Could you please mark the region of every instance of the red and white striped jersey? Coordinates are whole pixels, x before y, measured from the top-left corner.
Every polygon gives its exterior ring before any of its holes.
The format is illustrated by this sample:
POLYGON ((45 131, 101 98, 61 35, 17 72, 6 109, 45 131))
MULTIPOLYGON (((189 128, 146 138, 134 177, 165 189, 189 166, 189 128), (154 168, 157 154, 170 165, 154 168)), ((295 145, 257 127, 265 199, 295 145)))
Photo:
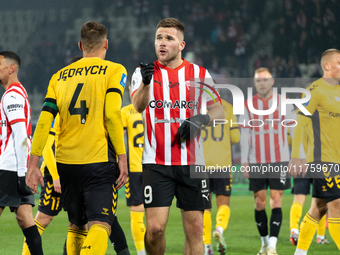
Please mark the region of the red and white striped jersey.
POLYGON ((0 169, 3 170, 14 171, 23 170, 20 168, 27 168, 28 157, 31 145, 31 137, 32 133, 31 124, 31 111, 27 93, 24 87, 18 82, 11 84, 3 95, 0 105, 1 110, 0 113, 0 121, 1 125, 0 132, 0 169), (25 145, 27 149, 27 153, 23 153, 25 159, 20 158, 19 159, 15 149, 22 145, 22 141, 17 141, 18 138, 13 135, 12 125, 19 122, 25 122, 27 146, 25 145))
MULTIPOLYGON (((245 102, 245 110, 244 115, 241 115, 239 119, 239 124, 242 128, 241 139, 241 163, 269 163, 289 161, 290 157, 289 152, 289 146, 287 140, 287 125, 289 127, 290 132, 293 132, 293 126, 295 125, 296 115, 292 105, 287 105, 286 111, 286 115, 282 115, 281 110, 281 98, 279 94, 277 94, 277 106, 275 112, 269 115, 257 115, 252 113, 248 107, 248 98, 245 102)), ((273 97, 266 100, 260 99, 257 93, 252 98, 253 107, 258 110, 267 110, 272 107, 273 97)))
MULTIPOLYGON (((174 70, 162 65, 157 61, 153 63, 155 64, 154 73, 150 85, 150 101, 143 113, 144 131, 144 146, 142 164, 148 164, 171 165, 192 165, 197 164, 204 165, 203 148, 199 131, 195 137, 184 141, 176 133, 182 121, 201 112, 201 100, 203 89, 196 89, 193 85, 190 87, 190 82, 194 82, 194 78, 200 78, 200 81, 209 84, 213 86, 211 77, 208 71, 204 68, 189 62, 183 59, 183 63, 174 70)), ((138 89, 142 81, 140 69, 139 66, 135 71, 132 77, 132 95, 138 89)), ((208 99, 207 105, 214 103, 214 100, 208 99)))

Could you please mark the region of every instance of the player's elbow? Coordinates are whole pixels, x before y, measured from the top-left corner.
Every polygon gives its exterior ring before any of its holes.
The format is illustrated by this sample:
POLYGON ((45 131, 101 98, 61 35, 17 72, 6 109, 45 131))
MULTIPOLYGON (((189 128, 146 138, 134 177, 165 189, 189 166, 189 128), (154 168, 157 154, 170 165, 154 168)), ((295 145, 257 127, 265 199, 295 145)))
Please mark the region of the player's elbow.
POLYGON ((235 129, 231 131, 231 143, 234 144, 238 143, 240 140, 240 133, 239 129, 235 129))

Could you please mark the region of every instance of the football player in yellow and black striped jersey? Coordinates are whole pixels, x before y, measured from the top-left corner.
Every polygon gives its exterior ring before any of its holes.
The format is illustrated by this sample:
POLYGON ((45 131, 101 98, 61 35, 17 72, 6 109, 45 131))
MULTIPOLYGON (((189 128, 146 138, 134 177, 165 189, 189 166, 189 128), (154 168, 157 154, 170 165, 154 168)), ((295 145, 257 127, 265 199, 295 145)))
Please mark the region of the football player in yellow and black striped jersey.
POLYGON ((121 108, 122 98, 127 76, 125 68, 119 64, 104 60, 108 48, 107 27, 97 22, 86 22, 81 29, 81 40, 78 47, 83 51, 83 58, 60 70, 51 78, 43 108, 36 127, 27 177, 27 182, 34 192, 38 192, 37 185, 43 182, 41 173, 38 167, 39 159, 46 142, 50 125, 58 112, 60 116, 60 131, 56 155, 57 166, 69 219, 69 234, 67 240, 67 250, 75 253, 90 254, 105 254, 107 247, 107 243, 114 217, 116 206, 117 190, 125 184, 127 176, 127 166, 121 115, 121 108), (85 240, 80 236, 70 238, 70 234, 81 230, 85 230, 88 222, 91 226, 85 240), (116 157, 118 155, 118 165, 116 157))
MULTIPOLYGON (((336 49, 329 49, 322 54, 321 61, 321 66, 324 73, 322 78, 314 82, 308 88, 311 94, 311 98, 309 102, 304 104, 305 108, 313 115, 306 116, 299 114, 297 120, 298 124, 294 130, 292 149, 292 158, 290 162, 289 169, 296 169, 299 164, 299 155, 298 148, 302 142, 304 126, 310 121, 309 130, 309 141, 307 155, 308 170, 313 178, 313 196, 311 206, 308 212, 305 216, 300 227, 300 233, 295 254, 306 254, 311 242, 319 222, 323 215, 328 211, 328 225, 330 234, 340 251, 340 177, 339 172, 340 154, 340 137, 337 131, 340 123, 340 51, 336 49)), ((291 172, 293 176, 297 174, 296 172, 291 172)))
MULTIPOLYGON (((211 127, 205 126, 201 128, 201 134, 203 145, 206 167, 218 165, 222 167, 225 166, 231 168, 232 164, 232 150, 231 145, 239 142, 240 138, 240 133, 237 122, 237 118, 233 113, 233 108, 231 104, 222 99, 222 105, 224 109, 226 124, 218 125, 211 127)), ((209 190, 217 195, 216 196, 218 211, 216 217, 216 227, 213 233, 213 235, 216 241, 219 254, 225 254, 226 250, 225 242, 223 236, 223 231, 227 228, 230 215, 230 209, 229 207, 232 183, 231 171, 229 174, 229 178, 223 178, 209 179, 209 190)), ((205 210, 204 215, 204 219, 203 238, 205 246, 205 254, 211 254, 208 252, 213 250, 211 244, 211 231, 212 227, 211 210, 205 210)))
MULTIPOLYGON (((128 171, 129 171, 127 183, 125 184, 126 198, 127 204, 130 208, 130 220, 131 232, 138 255, 145 255, 144 238, 145 233, 144 216, 143 193, 142 159, 144 141, 144 130, 142 118, 142 114, 136 111, 132 103, 122 108, 122 116, 124 131, 126 135, 127 144, 128 166, 128 171)), ((130 95, 131 93, 131 86, 130 88, 130 95)))

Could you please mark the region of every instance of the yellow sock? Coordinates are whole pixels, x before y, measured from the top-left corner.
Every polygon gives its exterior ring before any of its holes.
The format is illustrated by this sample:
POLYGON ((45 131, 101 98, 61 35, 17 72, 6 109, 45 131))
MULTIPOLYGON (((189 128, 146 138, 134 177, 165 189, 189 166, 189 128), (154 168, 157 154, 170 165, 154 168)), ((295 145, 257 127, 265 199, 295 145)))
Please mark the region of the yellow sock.
POLYGON ((142 212, 130 211, 131 229, 132 238, 133 238, 136 248, 137 252, 141 251, 145 249, 144 244, 145 227, 143 217, 144 219, 144 212, 142 212))
POLYGON ((328 218, 328 226, 329 232, 333 240, 337 246, 340 251, 340 218, 328 218))
POLYGON ((300 230, 297 246, 298 249, 301 249, 307 251, 312 241, 314 235, 319 223, 319 221, 313 218, 307 213, 303 219, 300 226, 300 230))
MULTIPOLYGON (((40 234, 41 236, 44 231, 46 227, 44 226, 36 220, 35 219, 35 223, 37 226, 39 234, 40 234)), ((31 254, 28 248, 26 241, 26 239, 24 239, 23 249, 22 251, 22 255, 29 255, 31 254)))
POLYGON ((222 227, 224 231, 227 227, 229 222, 230 214, 230 207, 226 205, 221 205, 218 209, 218 211, 216 217, 216 228, 218 227, 222 227))
POLYGON ((303 205, 299 202, 294 202, 291 207, 290 212, 290 230, 294 228, 297 229, 299 228, 299 223, 302 213, 303 205))
POLYGON ((211 231, 212 227, 211 212, 207 210, 204 211, 204 216, 203 221, 204 219, 203 226, 203 240, 205 245, 211 244, 211 231))
POLYGON ((326 215, 324 215, 319 222, 319 224, 317 230, 317 235, 320 236, 325 236, 326 229, 325 227, 326 215))
POLYGON ((103 255, 106 253, 109 234, 109 232, 108 228, 103 225, 99 224, 93 224, 90 229, 81 249, 80 255, 103 255))
POLYGON ((88 232, 87 230, 78 230, 70 228, 69 227, 68 232, 66 243, 67 254, 70 255, 78 255, 80 252, 83 244, 88 232))

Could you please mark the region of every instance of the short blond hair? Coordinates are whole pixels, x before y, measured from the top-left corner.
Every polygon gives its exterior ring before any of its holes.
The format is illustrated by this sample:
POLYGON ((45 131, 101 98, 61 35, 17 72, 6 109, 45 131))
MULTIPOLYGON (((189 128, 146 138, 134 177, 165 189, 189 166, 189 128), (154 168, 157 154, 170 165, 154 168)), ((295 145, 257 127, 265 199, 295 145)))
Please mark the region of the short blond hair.
POLYGON ((254 75, 258 73, 264 72, 268 72, 272 77, 272 74, 270 70, 268 68, 264 67, 259 67, 261 68, 256 69, 254 73, 254 75))
POLYGON ((325 51, 324 51, 321 57, 320 64, 323 71, 324 71, 324 64, 328 61, 329 57, 333 56, 335 54, 340 54, 340 50, 336 49, 329 49, 325 51))

